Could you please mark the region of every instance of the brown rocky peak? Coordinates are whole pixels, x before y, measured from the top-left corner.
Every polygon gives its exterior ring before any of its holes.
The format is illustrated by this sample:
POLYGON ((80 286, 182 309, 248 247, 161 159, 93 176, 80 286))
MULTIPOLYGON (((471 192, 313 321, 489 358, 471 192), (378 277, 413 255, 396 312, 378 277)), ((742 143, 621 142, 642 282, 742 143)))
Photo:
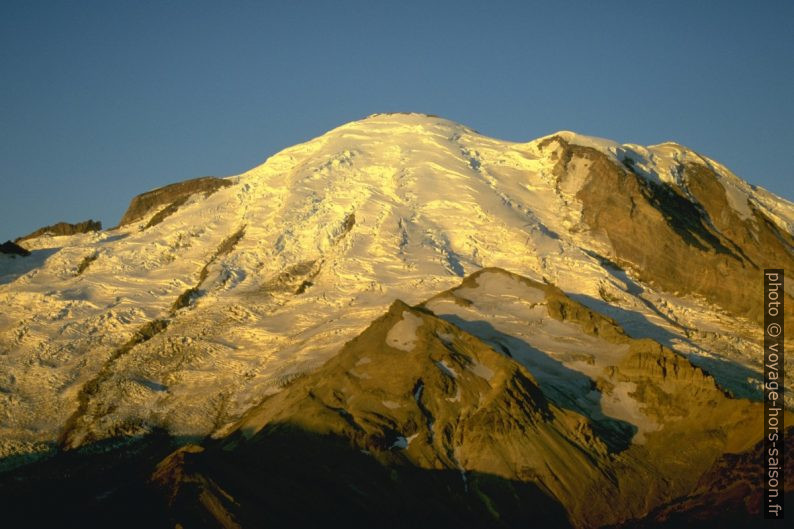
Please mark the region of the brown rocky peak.
POLYGON ((201 177, 164 186, 138 195, 132 199, 128 208, 119 222, 119 226, 130 224, 143 218, 159 207, 175 204, 172 208, 174 211, 191 196, 198 193, 211 194, 219 189, 232 185, 231 181, 225 179, 212 177, 201 177))
POLYGON ((17 243, 27 240, 46 235, 53 236, 62 236, 99 231, 103 228, 100 221, 95 221, 90 219, 85 221, 76 223, 58 222, 58 223, 40 228, 29 234, 15 239, 17 243))

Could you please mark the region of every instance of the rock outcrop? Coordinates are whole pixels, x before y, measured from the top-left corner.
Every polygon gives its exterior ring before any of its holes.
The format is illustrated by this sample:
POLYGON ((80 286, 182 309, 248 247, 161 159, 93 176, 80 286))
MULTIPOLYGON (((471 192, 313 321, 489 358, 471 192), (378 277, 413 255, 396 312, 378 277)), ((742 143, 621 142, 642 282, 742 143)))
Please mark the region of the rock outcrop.
POLYGON ((191 196, 202 192, 206 196, 224 187, 232 185, 229 180, 212 177, 202 177, 168 185, 136 196, 132 200, 128 208, 119 222, 119 226, 124 226, 139 220, 145 217, 159 207, 166 206, 159 214, 158 218, 149 224, 155 225, 174 212, 191 196))
POLYGON ((102 227, 101 221, 95 221, 90 219, 82 222, 74 223, 61 222, 48 226, 44 226, 25 236, 17 238, 15 241, 16 243, 46 235, 51 236, 63 236, 100 231, 102 227))
MULTIPOLYGON (((607 256, 619 265, 631 270, 643 281, 672 293, 687 292, 698 294, 734 314, 759 322, 763 317, 760 295, 748 295, 748 285, 759 284, 763 269, 791 265, 794 236, 782 230, 760 210, 747 203, 749 214, 745 219, 730 203, 726 189, 707 161, 682 163, 678 169, 682 183, 680 187, 653 182, 639 173, 629 161, 620 166, 596 148, 573 144, 557 135, 544 141, 544 148, 556 150, 557 164, 554 169, 560 185, 564 186, 578 164, 587 167, 586 179, 576 195, 582 204, 582 228, 608 239, 612 255, 607 256)), ((786 323, 794 325, 794 316, 789 316, 786 323)), ((794 299, 787 295, 788 301, 794 304, 794 299)))
POLYGON ((11 241, 7 241, 4 243, 0 244, 0 253, 4 254, 11 255, 25 256, 30 255, 30 251, 26 249, 11 241))

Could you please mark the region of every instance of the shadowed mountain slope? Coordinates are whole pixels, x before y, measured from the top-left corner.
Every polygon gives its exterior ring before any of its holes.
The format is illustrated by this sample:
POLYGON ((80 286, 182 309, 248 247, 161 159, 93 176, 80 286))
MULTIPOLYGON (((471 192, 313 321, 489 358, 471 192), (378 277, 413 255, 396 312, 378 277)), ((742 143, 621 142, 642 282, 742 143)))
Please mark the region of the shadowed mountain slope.
MULTIPOLYGON (((657 505, 688 492, 723 453, 745 450, 760 438, 760 405, 726 397, 709 376, 680 356, 650 341, 630 339, 614 322, 573 301, 557 289, 498 269, 486 269, 466 279, 460 287, 413 308, 399 301, 319 370, 300 378, 253 409, 221 439, 203 447, 188 448, 165 459, 155 475, 178 515, 211 521, 227 527, 255 525, 270 516, 290 516, 276 507, 258 510, 259 500, 281 485, 264 477, 285 457, 297 471, 284 471, 295 488, 318 486, 311 478, 319 470, 324 490, 359 491, 361 504, 347 504, 344 516, 398 509, 376 493, 370 499, 365 484, 391 469, 399 475, 426 470, 451 480, 443 489, 455 488, 454 501, 434 495, 426 496, 448 507, 467 497, 466 504, 492 523, 515 527, 522 518, 502 517, 500 503, 472 485, 488 475, 522 491, 521 504, 548 515, 560 504, 575 527, 594 527, 644 515, 657 505), (557 363, 588 380, 588 398, 575 401, 576 392, 560 393, 548 371, 552 369, 537 358, 526 358, 515 344, 493 346, 494 334, 475 336, 483 327, 464 330, 429 310, 451 296, 464 308, 483 306, 483 298, 516 297, 536 314, 524 320, 530 335, 542 336, 549 327, 567 326, 565 337, 570 344, 598 337, 607 345, 592 351, 592 363, 571 357, 557 363), (359 462, 348 469, 356 475, 348 482, 312 458, 302 463, 313 438, 347 450, 359 462), (625 408, 633 398, 636 405, 631 411, 604 404, 622 391, 626 393, 620 401, 625 408)), ((291 501, 292 508, 313 520, 323 518, 308 494, 291 501)), ((548 348, 537 352, 552 362, 560 352, 548 348)), ((398 526, 409 526, 414 518, 395 514, 398 526)), ((492 318, 509 319, 509 310, 492 318)))

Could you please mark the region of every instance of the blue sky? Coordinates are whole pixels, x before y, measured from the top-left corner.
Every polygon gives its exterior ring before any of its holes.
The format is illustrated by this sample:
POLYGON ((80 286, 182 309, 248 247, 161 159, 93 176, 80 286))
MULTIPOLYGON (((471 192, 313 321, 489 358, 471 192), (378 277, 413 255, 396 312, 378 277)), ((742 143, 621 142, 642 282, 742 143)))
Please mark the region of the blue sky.
POLYGON ((69 1, 3 0, 0 4, 0 177, 4 198, 0 216, 0 240, 10 239, 56 221, 102 220, 106 228, 116 224, 133 195, 161 185, 198 176, 239 174, 281 149, 373 112, 414 111, 438 114, 499 138, 523 142, 563 129, 645 145, 673 139, 722 162, 743 178, 791 200, 794 152, 794 2, 676 1, 465 2, 225 1, 69 1))

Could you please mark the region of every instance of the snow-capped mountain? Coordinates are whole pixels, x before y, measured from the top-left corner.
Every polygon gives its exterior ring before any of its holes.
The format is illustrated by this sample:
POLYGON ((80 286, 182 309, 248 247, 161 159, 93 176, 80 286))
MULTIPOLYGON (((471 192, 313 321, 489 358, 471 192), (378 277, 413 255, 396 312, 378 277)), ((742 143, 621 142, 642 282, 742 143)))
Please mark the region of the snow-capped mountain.
POLYGON ((458 284, 462 277, 484 267, 498 267, 557 286, 573 298, 619 321, 633 337, 651 337, 708 369, 725 388, 740 396, 756 395, 760 364, 759 299, 750 288, 760 266, 791 264, 794 204, 747 184, 717 163, 672 142, 645 148, 562 132, 527 143, 501 142, 444 119, 415 114, 385 114, 346 124, 306 143, 286 149, 241 176, 185 182, 137 196, 118 228, 64 236, 41 235, 18 242, 33 253, 27 257, 2 256, 0 267, 0 446, 4 455, 51 450, 57 443, 74 448, 89 440, 143 433, 158 425, 177 435, 204 435, 219 432, 289 380, 319 367, 398 298, 411 305, 458 284))
MULTIPOLYGON (((0 260, 0 467, 38 475, 32 461, 167 435, 180 442, 214 439, 179 451, 161 461, 151 480, 169 499, 172 523, 212 519, 222 526, 261 521, 255 509, 262 485, 245 489, 247 464, 283 471, 282 462, 258 459, 262 453, 291 446, 282 427, 334 438, 380 466, 444 471, 437 485, 452 493, 431 497, 445 508, 434 511, 413 495, 398 497, 449 524, 461 516, 475 526, 492 527, 495 508, 506 527, 535 515, 585 528, 628 522, 651 513, 683 512, 712 498, 695 494, 731 453, 750 454, 760 437, 761 269, 769 267, 790 269, 794 259, 794 204, 745 182, 718 163, 675 143, 645 147, 561 132, 523 144, 496 140, 445 119, 419 114, 380 114, 341 126, 309 142, 286 149, 242 175, 184 181, 136 196, 117 227, 103 231, 98 223, 55 224, 3 245, 0 260), (485 503, 466 514, 452 511, 473 493, 485 503), (224 465, 238 467, 240 478, 219 469, 224 465), (687 447, 671 455, 670 445, 687 447)), ((352 490, 375 479, 370 515, 392 507, 389 478, 364 470, 349 479, 352 490)), ((417 475, 400 474, 422 491, 417 475)), ((158 462, 173 446, 147 456, 158 462)), ((99 488, 106 471, 92 470, 99 488)), ((325 516, 320 506, 305 516, 325 516)), ((315 439, 295 446, 317 448, 315 439)), ((289 506, 285 494, 272 501, 289 506)), ((306 486, 307 474, 292 485, 306 486)))

